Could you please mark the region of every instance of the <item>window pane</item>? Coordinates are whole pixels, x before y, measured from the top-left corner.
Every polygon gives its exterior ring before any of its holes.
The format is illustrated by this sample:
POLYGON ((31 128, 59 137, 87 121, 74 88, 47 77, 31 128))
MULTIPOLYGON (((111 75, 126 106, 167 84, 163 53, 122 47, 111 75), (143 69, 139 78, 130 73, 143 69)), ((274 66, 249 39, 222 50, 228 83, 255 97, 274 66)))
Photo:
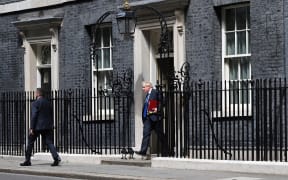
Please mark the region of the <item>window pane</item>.
POLYGON ((239 102, 239 82, 237 81, 233 81, 229 82, 229 100, 230 104, 238 104, 239 102))
POLYGON ((111 32, 110 28, 103 28, 103 46, 105 47, 109 47, 110 45, 110 38, 111 32))
MULTIPOLYGON (((105 90, 106 93, 105 94, 110 91, 111 93, 111 87, 112 75, 112 71, 101 71, 100 73, 99 71, 99 76, 98 76, 100 81, 101 81, 98 86, 99 88, 97 89, 100 89, 100 85, 102 90, 105 90), (109 91, 106 91, 107 90, 109 91)), ((108 96, 102 96, 97 99, 99 100, 98 102, 99 104, 98 105, 103 109, 109 110, 110 109, 114 107, 110 106, 113 104, 113 98, 112 98, 108 96)), ((105 112, 100 112, 103 113, 105 112)))
POLYGON ((227 55, 231 55, 235 54, 235 37, 234 32, 232 33, 227 33, 226 36, 226 53, 227 55))
POLYGON ((247 34, 248 38, 247 36, 248 42, 247 44, 248 48, 248 53, 251 53, 251 49, 250 42, 251 44, 250 37, 250 31, 248 31, 247 34))
POLYGON ((102 64, 101 57, 102 56, 101 53, 101 49, 97 49, 95 52, 95 58, 93 62, 94 67, 97 69, 102 68, 102 64))
POLYGON ((241 70, 240 77, 242 79, 250 79, 250 62, 248 57, 246 58, 241 58, 240 63, 241 70))
POLYGON ((51 49, 50 45, 44 45, 46 46, 42 46, 41 49, 41 59, 40 63, 43 65, 51 64, 51 49))
POLYGON ((98 89, 105 89, 105 76, 104 72, 101 72, 101 71, 97 73, 98 75, 98 89))
POLYGON ((237 8, 236 11, 236 18, 237 30, 241 30, 246 29, 246 11, 247 7, 240 7, 242 8, 237 8))
POLYGON ((112 89, 112 81, 111 83, 112 79, 112 71, 104 71, 105 75, 105 88, 108 89, 112 89))
POLYGON ((229 59, 229 80, 238 80, 238 64, 236 59, 229 59))
POLYGON ((110 62, 110 48, 105 48, 104 50, 103 48, 104 57, 103 55, 104 59, 104 68, 110 68, 111 67, 110 62))
POLYGON ((104 81, 101 81, 100 77, 99 79, 100 75, 99 77, 100 72, 98 71, 94 71, 93 74, 93 78, 94 84, 95 86, 93 87, 99 89, 100 85, 101 84, 103 83, 100 83, 104 81), (97 77, 98 75, 98 79, 97 77))
MULTIPOLYGON (((103 89, 112 89, 111 86, 112 82, 111 84, 112 78, 112 71, 108 70, 110 71, 99 71, 98 74, 98 85, 99 89, 101 87, 103 89)), ((95 74, 96 76, 96 73, 95 74)))
POLYGON ((226 31, 230 31, 235 30, 235 9, 230 9, 226 10, 225 18, 226 26, 226 31))
POLYGON ((246 31, 240 31, 242 32, 237 32, 237 54, 246 54, 246 31))
POLYGON ((246 7, 247 17, 247 28, 250 29, 250 8, 248 7, 246 7))
POLYGON ((96 34, 95 41, 96 41, 95 44, 96 48, 100 48, 101 46, 101 34, 99 30, 99 33, 96 34))
POLYGON ((246 80, 242 81, 241 82, 241 87, 240 87, 241 89, 240 94, 241 92, 240 96, 241 94, 241 102, 239 103, 244 104, 250 103, 250 99, 248 95, 249 95, 249 91, 248 87, 249 89, 249 84, 247 83, 250 83, 246 80))

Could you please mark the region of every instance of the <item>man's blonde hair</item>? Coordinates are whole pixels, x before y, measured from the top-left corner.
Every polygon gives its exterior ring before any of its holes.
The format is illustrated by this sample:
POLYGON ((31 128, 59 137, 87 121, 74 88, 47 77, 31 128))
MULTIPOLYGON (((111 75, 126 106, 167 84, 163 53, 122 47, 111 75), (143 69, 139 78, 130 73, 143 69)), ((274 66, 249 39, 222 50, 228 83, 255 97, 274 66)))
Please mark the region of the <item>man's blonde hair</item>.
POLYGON ((151 82, 147 81, 143 81, 142 84, 142 86, 153 87, 153 84, 151 82))

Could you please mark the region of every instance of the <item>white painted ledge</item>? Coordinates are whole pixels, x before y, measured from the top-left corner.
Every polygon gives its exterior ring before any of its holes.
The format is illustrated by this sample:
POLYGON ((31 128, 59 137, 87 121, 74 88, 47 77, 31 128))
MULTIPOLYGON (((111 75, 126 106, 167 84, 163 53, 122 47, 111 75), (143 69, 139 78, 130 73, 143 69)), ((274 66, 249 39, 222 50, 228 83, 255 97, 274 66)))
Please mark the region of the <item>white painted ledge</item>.
MULTIPOLYGON (((78 163, 97 164, 101 164, 102 159, 103 160, 116 159, 120 159, 121 157, 121 155, 96 155, 78 154, 69 154, 59 153, 59 155, 61 159, 62 162, 74 163, 78 163)), ((50 153, 35 153, 33 157, 32 156, 33 160, 38 160, 53 161, 53 159, 50 153)))
POLYGON ((204 160, 194 159, 172 158, 162 158, 158 157, 152 159, 152 167, 163 168, 187 169, 202 170, 223 171, 253 173, 269 174, 288 175, 288 163, 286 162, 267 162, 243 161, 221 160, 204 160))

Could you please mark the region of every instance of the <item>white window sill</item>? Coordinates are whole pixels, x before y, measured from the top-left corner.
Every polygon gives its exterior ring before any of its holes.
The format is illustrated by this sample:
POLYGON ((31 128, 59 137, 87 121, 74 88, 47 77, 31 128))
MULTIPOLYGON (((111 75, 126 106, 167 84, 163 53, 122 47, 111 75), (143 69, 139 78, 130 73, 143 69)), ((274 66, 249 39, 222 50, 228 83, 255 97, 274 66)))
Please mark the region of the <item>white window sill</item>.
POLYGON ((239 108, 235 107, 228 107, 218 111, 212 111, 211 114, 212 119, 231 119, 231 120, 235 119, 239 119, 243 118, 252 117, 252 110, 250 106, 249 105, 247 110, 247 107, 243 107, 239 108))
POLYGON ((96 122, 100 121, 98 122, 109 121, 113 121, 114 119, 114 110, 106 110, 106 113, 105 110, 101 111, 103 112, 98 112, 98 114, 86 115, 83 116, 82 119, 83 122, 96 122))

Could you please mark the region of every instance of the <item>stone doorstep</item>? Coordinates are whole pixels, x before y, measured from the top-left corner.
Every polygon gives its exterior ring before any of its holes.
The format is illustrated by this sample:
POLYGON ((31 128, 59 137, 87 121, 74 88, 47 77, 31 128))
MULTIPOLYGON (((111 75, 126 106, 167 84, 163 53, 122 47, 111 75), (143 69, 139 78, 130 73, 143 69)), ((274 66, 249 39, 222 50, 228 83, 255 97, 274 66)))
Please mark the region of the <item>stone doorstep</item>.
POLYGON ((123 165, 130 166, 147 167, 151 167, 151 160, 147 160, 131 159, 115 159, 111 160, 103 160, 102 159, 101 164, 106 165, 123 165))

